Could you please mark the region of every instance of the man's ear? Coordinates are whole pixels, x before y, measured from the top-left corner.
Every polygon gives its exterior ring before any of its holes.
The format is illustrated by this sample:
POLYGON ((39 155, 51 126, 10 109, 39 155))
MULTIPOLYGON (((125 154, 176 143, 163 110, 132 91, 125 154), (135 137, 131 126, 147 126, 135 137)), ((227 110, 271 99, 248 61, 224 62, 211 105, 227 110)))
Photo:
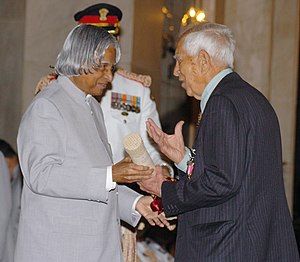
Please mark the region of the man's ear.
POLYGON ((211 66, 211 59, 209 55, 205 50, 201 50, 197 56, 197 63, 199 67, 202 74, 204 74, 208 72, 211 66))

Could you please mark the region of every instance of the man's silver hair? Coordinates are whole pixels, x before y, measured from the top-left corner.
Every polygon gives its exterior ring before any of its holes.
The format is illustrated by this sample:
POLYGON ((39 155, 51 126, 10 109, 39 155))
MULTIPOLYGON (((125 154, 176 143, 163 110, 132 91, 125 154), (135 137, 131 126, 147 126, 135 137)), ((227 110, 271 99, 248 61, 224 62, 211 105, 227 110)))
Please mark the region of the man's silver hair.
POLYGON ((120 59, 121 53, 119 44, 116 39, 105 30, 99 27, 85 24, 81 24, 77 26, 70 32, 65 41, 63 47, 58 56, 56 61, 55 70, 59 75, 68 76, 76 76, 89 73, 92 68, 97 68, 101 63, 101 61, 108 47, 114 47, 116 51, 116 63, 118 63, 120 59))
POLYGON ((233 69, 234 58, 235 44, 236 44, 235 39, 233 33, 227 26, 214 23, 206 22, 196 28, 191 30, 190 29, 190 33, 183 33, 182 37, 184 37, 183 42, 183 49, 191 56, 196 56, 201 50, 205 50, 213 60, 216 64, 224 66, 225 65, 233 69))

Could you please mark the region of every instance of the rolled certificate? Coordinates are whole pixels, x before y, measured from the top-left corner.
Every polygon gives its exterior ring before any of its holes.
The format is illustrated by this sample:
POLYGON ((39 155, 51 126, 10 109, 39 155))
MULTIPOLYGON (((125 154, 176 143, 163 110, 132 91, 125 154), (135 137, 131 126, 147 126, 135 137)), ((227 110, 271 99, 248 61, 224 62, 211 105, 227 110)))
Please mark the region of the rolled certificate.
POLYGON ((151 167, 155 167, 155 166, 150 156, 145 147, 141 137, 139 134, 135 133, 131 133, 124 138, 123 143, 125 149, 128 154, 131 158, 134 163, 137 164, 151 167))

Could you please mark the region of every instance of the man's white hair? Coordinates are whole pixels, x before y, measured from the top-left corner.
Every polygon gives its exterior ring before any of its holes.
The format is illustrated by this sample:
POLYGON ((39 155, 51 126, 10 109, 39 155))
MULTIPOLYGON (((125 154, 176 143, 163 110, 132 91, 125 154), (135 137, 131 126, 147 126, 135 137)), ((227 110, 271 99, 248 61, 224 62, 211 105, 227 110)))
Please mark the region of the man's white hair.
POLYGON ((183 39, 183 49, 191 56, 196 56, 201 50, 205 50, 213 60, 215 63, 233 68, 234 59, 235 43, 235 39, 233 33, 227 26, 219 24, 213 23, 205 22, 195 30, 190 30, 190 33, 184 34, 182 35, 183 39))
POLYGON ((69 34, 64 43, 63 47, 58 56, 56 62, 55 69, 58 74, 70 77, 71 76, 80 75, 88 73, 93 68, 97 68, 100 64, 103 57, 108 47, 114 47, 116 51, 116 63, 120 60, 121 53, 119 44, 116 39, 105 30, 99 27, 91 25, 85 24, 80 24, 73 29, 69 34))

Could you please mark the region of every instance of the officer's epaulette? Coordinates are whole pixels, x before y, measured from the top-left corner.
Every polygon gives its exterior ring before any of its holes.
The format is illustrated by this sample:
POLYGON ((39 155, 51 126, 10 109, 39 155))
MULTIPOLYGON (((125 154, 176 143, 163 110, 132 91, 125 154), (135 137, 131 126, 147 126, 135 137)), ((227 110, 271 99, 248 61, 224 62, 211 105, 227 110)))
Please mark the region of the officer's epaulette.
POLYGON ((135 81, 140 82, 143 86, 148 87, 150 87, 152 81, 150 76, 148 75, 137 74, 132 72, 127 71, 123 69, 119 69, 118 68, 117 73, 126 78, 135 81))

